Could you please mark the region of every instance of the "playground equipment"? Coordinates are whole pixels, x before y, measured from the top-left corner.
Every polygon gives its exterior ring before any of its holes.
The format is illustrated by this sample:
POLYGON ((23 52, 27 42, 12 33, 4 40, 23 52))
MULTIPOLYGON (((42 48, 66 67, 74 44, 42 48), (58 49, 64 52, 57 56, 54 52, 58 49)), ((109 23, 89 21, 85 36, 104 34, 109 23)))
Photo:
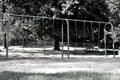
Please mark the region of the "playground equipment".
MULTIPOLYGON (((107 55, 106 36, 106 28, 109 24, 111 30, 110 34, 112 34, 112 46, 113 56, 115 59, 115 47, 114 43, 115 37, 113 25, 109 22, 93 21, 84 20, 70 19, 58 18, 39 16, 22 15, 12 14, 6 14, 8 15, 6 27, 6 46, 7 44, 6 51, 6 57, 8 60, 9 47, 14 44, 15 45, 15 42, 11 42, 13 41, 13 37, 17 37, 17 35, 20 40, 21 39, 21 41, 19 45, 23 45, 23 43, 28 45, 28 44, 33 46, 34 45, 38 45, 38 47, 40 47, 44 50, 48 50, 48 48, 51 50, 53 50, 54 44, 54 39, 55 35, 60 36, 61 47, 62 51, 62 59, 64 59, 64 48, 67 47, 67 52, 68 60, 70 57, 70 53, 71 47, 73 48, 84 48, 83 50, 87 49, 92 50, 90 49, 96 50, 100 48, 103 48, 104 52, 105 50, 105 55, 107 55), (17 28, 22 27, 24 26, 26 27, 22 28, 25 32, 19 33, 20 35, 14 34, 14 31, 17 30, 17 28), (25 38, 28 33, 31 34, 33 33, 35 35, 31 35, 29 39, 25 38), (101 39, 104 43, 104 47, 100 47, 100 43, 101 39), (29 28, 34 32, 26 33, 28 28, 29 29, 29 28), (24 25, 20 24, 19 20, 20 21, 24 21, 24 25), (32 38, 35 38, 35 40, 28 40, 32 38), (38 33, 37 34, 35 29, 37 29, 38 33), (25 43, 25 39, 27 40, 25 43), (18 23, 17 21, 18 19, 18 23), (49 30, 48 28, 49 26, 49 30), (12 29, 13 31, 11 31, 12 29), (73 45, 72 43, 73 41, 73 45), (66 44, 67 42, 67 46, 66 44), (21 38, 20 37, 21 35, 21 38)), ((19 40, 16 43, 18 46, 19 40)), ((74 50, 76 49, 72 49, 74 50)))

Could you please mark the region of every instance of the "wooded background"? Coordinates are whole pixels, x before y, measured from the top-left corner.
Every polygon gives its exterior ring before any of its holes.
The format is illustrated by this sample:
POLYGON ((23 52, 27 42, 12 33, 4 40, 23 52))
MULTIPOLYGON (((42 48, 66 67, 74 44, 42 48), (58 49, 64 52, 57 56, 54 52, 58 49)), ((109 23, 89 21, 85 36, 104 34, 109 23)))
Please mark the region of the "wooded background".
MULTIPOLYGON (((56 17, 72 19, 90 20, 99 21, 104 21, 108 22, 108 21, 112 23, 116 29, 117 28, 119 29, 117 30, 116 31, 116 42, 120 42, 120 7, 120 1, 118 0, 2 0, 0 1, 1 7, 0 5, 1 11, 1 13, 6 13, 20 14, 27 15, 39 16, 56 17)), ((35 35, 37 35, 40 37, 42 36, 38 33, 42 31, 42 30, 40 27, 40 23, 32 24, 31 23, 31 21, 23 22, 25 21, 17 20, 17 19, 13 22, 17 24, 16 26, 18 27, 14 28, 15 32, 15 34, 19 35, 19 38, 16 36, 13 37, 13 41, 15 39, 19 39, 23 38, 20 34, 22 33, 20 32, 26 32, 28 35, 24 37, 24 38, 29 40, 36 39, 35 35), (27 27, 29 26, 24 24, 29 24, 39 27, 34 27, 36 31, 35 32, 37 33, 33 33, 33 28, 31 25, 31 27, 27 27), (19 25, 22 24, 22 26, 19 25)), ((2 28, 4 28, 4 26, 2 26, 2 22, 3 24, 4 22, 2 14, 1 15, 0 19, 1 25, 0 34, 1 36, 3 32, 2 28)), ((49 34, 50 32, 51 26, 45 26, 48 28, 44 28, 49 32, 45 32, 49 34)), ((55 25, 58 27, 61 22, 59 22, 55 25)), ((47 21, 45 24, 46 24, 49 22, 47 21)), ((60 34, 56 35, 59 36, 59 35, 60 34)), ((60 32, 55 32, 58 33, 60 32)), ((71 33, 74 34, 76 33, 71 33)))

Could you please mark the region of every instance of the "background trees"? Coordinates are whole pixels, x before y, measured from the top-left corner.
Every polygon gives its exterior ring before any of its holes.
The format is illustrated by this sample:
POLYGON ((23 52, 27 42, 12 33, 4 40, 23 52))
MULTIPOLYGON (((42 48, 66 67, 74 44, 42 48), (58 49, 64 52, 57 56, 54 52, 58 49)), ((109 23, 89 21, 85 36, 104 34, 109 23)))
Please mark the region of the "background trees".
MULTIPOLYGON (((119 0, 114 1, 114 2, 111 0, 104 1, 106 0, 46 0, 27 0, 3 0, 4 6, 3 8, 7 10, 4 10, 9 13, 22 14, 29 15, 48 16, 53 17, 70 18, 89 20, 107 21, 112 21, 114 24, 114 26, 118 26, 119 24, 119 0)), ((32 30, 32 26, 30 28, 26 26, 23 26, 24 24, 30 24, 30 23, 31 21, 24 22, 19 20, 17 22, 17 20, 13 22, 16 23, 22 24, 22 26, 20 27, 19 26, 18 24, 15 31, 19 30, 19 31, 15 33, 19 34, 17 33, 21 34, 22 31, 20 30, 26 30, 28 34, 30 31, 31 33, 29 34, 30 35, 25 37, 29 39, 31 39, 31 37, 29 37, 32 33, 32 36, 35 36, 33 35, 32 30), (20 28, 21 28, 22 29, 18 29, 20 28)), ((40 27, 41 22, 36 23, 36 26, 39 26, 35 29, 37 33, 33 33, 36 35, 39 35, 39 37, 43 37, 38 34, 38 33, 42 31, 41 26, 40 27), (38 28, 40 29, 37 29, 38 28)), ((62 22, 57 22, 56 25, 56 29, 55 36, 60 36, 59 31, 58 33, 61 23, 62 22)), ((47 28, 45 29, 48 31, 50 30, 52 25, 47 25, 48 21, 46 19, 46 24, 45 24, 47 28)), ((75 34, 74 31, 74 29, 72 29, 73 33, 71 34, 75 34)), ((31 23, 33 26, 35 23, 31 23)), ((71 23, 71 25, 74 25, 74 23, 71 23)), ((34 40, 35 37, 33 37, 34 40)), ((50 33, 49 31, 48 34, 50 33)), ((23 38, 22 36, 21 38, 23 38)))
POLYGON ((109 18, 110 20, 113 24, 116 29, 116 41, 120 42, 120 28, 119 30, 120 26, 120 1, 118 0, 107 0, 106 2, 108 5, 109 10, 110 8, 110 14, 109 18))
POLYGON ((75 0, 47 0, 48 1, 42 0, 33 0, 35 1, 29 0, 30 1, 26 0, 13 0, 15 1, 11 0, 5 0, 4 3, 5 6, 6 4, 6 8, 7 10, 6 11, 10 13, 20 14, 37 15, 56 17, 62 17, 69 18, 82 19, 93 20, 97 20, 108 21, 109 11, 108 7, 105 1, 103 0, 75 0))
POLYGON ((90 1, 86 0, 69 0, 63 1, 65 0, 58 0, 60 1, 55 2, 57 1, 53 2, 52 7, 51 9, 54 14, 54 16, 62 17, 73 18, 77 19, 92 20, 108 21, 109 10, 107 5, 104 0, 88 0, 90 1))

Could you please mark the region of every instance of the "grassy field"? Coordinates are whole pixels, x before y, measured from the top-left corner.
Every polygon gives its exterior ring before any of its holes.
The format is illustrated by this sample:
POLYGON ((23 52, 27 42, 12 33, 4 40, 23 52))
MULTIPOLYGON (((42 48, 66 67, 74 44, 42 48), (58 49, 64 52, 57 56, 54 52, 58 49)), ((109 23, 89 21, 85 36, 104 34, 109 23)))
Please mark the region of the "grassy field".
POLYGON ((108 73, 103 73, 89 72, 75 72, 63 73, 49 74, 40 74, 42 73, 38 74, 40 73, 36 74, 28 73, 30 74, 26 73, 20 73, 6 72, 1 72, 0 75, 0 80, 120 80, 120 74, 108 73))
MULTIPOLYGON (((61 56, 61 51, 51 51, 53 52, 45 51, 44 53, 39 51, 42 51, 38 49, 32 49, 35 51, 30 52, 31 49, 20 50, 19 48, 17 52, 16 53, 16 48, 14 48, 15 51, 10 51, 8 60, 6 60, 5 56, 5 52, 1 52, 0 55, 0 80, 120 80, 120 55, 116 55, 116 58, 113 58, 113 55, 109 55, 105 57, 104 55, 95 55, 97 54, 101 54, 103 53, 94 52, 88 52, 89 54, 83 54, 77 51, 73 52, 72 50, 70 53, 70 58, 68 61, 67 56, 64 59, 64 61, 62 61, 61 56), (91 54, 92 54, 94 55, 88 55, 91 54), (12 72, 7 72, 10 71, 12 72), (92 53, 96 53, 94 54, 92 53), (79 54, 81 55, 78 55, 79 54)), ((67 53, 67 51, 64 52, 67 53)))

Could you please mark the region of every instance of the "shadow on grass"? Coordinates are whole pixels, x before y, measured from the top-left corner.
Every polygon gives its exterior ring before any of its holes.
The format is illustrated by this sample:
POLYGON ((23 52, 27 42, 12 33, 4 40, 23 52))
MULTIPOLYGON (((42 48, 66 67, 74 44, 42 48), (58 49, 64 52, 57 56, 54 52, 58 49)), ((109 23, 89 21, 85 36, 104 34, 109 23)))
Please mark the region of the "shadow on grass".
MULTIPOLYGON (((105 52, 104 51, 100 51, 88 50, 84 50, 81 54, 80 51, 76 51, 75 50, 74 55, 105 55, 105 52)), ((113 55, 113 51, 111 51, 107 50, 106 53, 107 51, 107 55, 113 55)), ((115 55, 118 55, 118 51, 115 51, 115 55)))
POLYGON ((91 72, 71 72, 61 73, 47 74, 37 73, 39 74, 31 73, 21 73, 7 72, 1 72, 0 75, 0 80, 120 80, 120 74, 107 73, 103 73, 91 72))
MULTIPOLYGON (((9 54, 15 53, 13 54, 15 55, 9 56, 9 59, 7 60, 23 60, 28 59, 33 60, 31 59, 38 60, 45 60, 48 61, 46 60, 51 61, 55 61, 53 62, 57 61, 61 61, 63 59, 61 57, 57 58, 55 56, 60 55, 58 56, 62 56, 62 52, 64 55, 68 55, 68 51, 66 50, 63 51, 59 50, 60 51, 52 50, 46 50, 42 51, 38 51, 34 52, 30 51, 23 51, 18 54, 17 53, 19 52, 10 52, 9 54), (50 57, 48 56, 52 55, 55 57, 50 57), (24 56, 24 55, 28 55, 29 56, 24 56), (42 56, 43 55, 45 56, 42 56)), ((72 54, 73 55, 77 55, 75 56, 80 55, 99 55, 97 56, 101 55, 105 55, 104 51, 99 52, 101 51, 92 51, 88 50, 90 51, 86 50, 87 51, 83 50, 77 50, 75 51, 69 51, 70 56, 72 54)), ((6 56, 4 56, 0 55, 0 61, 6 61, 6 59, 7 61, 6 56)), ((113 52, 111 51, 107 51, 107 55, 113 55, 113 52)), ((79 60, 71 58, 70 58, 69 62, 71 60, 72 62, 72 60, 76 61, 80 61, 79 60)), ((118 52, 116 52, 116 55, 118 55, 118 52)))

